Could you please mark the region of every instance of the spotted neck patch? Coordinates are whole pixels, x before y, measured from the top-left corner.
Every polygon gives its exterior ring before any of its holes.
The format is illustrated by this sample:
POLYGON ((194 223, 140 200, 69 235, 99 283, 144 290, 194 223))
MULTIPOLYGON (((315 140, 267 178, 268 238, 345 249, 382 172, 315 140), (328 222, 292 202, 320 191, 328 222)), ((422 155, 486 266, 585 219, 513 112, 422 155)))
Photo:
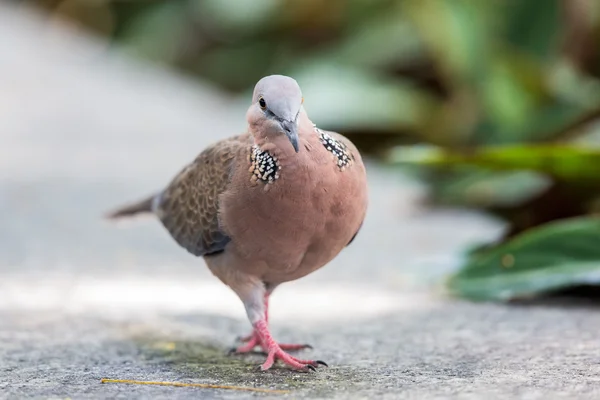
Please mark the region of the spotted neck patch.
POLYGON ((346 145, 342 142, 333 138, 332 136, 319 129, 315 124, 314 128, 318 135, 321 142, 326 149, 328 151, 333 154, 335 161, 337 165, 342 171, 351 166, 353 159, 352 155, 348 150, 346 145))
POLYGON ((261 150, 258 145, 254 145, 251 150, 250 157, 251 166, 250 171, 252 174, 252 180, 258 180, 264 183, 272 183, 279 178, 279 171, 281 168, 276 157, 272 156, 269 152, 261 150))

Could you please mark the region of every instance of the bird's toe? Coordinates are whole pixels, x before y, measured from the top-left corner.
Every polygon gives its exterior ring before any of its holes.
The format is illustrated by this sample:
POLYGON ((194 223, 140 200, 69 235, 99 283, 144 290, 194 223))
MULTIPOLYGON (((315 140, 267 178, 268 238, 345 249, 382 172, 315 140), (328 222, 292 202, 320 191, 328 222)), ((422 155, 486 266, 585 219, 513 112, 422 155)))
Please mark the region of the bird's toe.
POLYGON ((309 344, 290 344, 282 343, 284 344, 279 344, 279 346, 282 350, 289 351, 296 351, 306 349, 313 349, 313 346, 309 344))

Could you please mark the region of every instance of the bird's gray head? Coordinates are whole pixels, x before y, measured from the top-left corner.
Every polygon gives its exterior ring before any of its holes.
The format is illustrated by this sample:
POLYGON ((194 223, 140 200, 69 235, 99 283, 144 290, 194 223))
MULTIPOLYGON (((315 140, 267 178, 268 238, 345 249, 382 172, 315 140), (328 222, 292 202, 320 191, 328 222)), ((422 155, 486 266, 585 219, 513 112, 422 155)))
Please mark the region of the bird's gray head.
POLYGON ((256 84, 254 91, 252 103, 248 115, 249 123, 252 125, 261 124, 264 129, 275 131, 286 135, 297 153, 299 151, 298 140, 298 118, 302 107, 303 99, 300 87, 294 79, 283 75, 271 75, 263 78, 256 84))

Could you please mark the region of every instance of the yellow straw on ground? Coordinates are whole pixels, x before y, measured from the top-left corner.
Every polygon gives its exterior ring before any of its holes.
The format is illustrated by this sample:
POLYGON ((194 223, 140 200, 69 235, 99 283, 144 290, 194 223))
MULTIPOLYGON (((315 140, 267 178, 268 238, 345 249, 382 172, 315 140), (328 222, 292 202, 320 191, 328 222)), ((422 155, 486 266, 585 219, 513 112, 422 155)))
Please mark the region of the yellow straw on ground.
POLYGON ((100 383, 122 383, 142 385, 158 385, 165 386, 188 387, 193 387, 215 389, 221 389, 245 391, 260 392, 274 394, 286 394, 290 392, 287 390, 282 390, 266 389, 247 387, 234 386, 220 385, 208 384, 192 383, 172 382, 150 381, 127 380, 123 379, 112 379, 102 378, 100 383))

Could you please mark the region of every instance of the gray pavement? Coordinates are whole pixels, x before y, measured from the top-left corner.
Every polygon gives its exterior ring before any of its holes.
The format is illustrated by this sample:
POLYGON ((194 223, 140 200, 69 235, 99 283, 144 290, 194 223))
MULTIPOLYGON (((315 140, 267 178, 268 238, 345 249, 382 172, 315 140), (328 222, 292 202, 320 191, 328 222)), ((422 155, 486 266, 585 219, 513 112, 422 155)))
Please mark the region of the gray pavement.
POLYGON ((423 210, 417 204, 425 188, 405 177, 369 161, 371 205, 366 223, 357 240, 326 268, 300 281, 287 284, 276 290, 272 303, 272 322, 275 335, 283 341, 310 342, 315 348, 302 354, 328 361, 330 368, 303 375, 280 367, 264 373, 254 370, 262 356, 228 357, 225 352, 249 327, 239 300, 207 271, 202 262, 177 247, 158 223, 146 218, 115 226, 101 221, 101 214, 113 206, 142 196, 160 187, 205 145, 244 128, 244 106, 207 85, 107 53, 104 43, 74 35, 0 5, 0 274, 0 398, 80 399, 85 398, 238 398, 275 396, 223 390, 99 383, 104 378, 240 385, 290 390, 290 398, 500 398, 504 399, 597 398, 600 391, 600 315, 595 304, 551 303, 523 306, 476 304, 446 298, 438 282, 459 263, 461 251, 475 241, 496 238, 503 226, 480 214, 454 210, 423 210))

